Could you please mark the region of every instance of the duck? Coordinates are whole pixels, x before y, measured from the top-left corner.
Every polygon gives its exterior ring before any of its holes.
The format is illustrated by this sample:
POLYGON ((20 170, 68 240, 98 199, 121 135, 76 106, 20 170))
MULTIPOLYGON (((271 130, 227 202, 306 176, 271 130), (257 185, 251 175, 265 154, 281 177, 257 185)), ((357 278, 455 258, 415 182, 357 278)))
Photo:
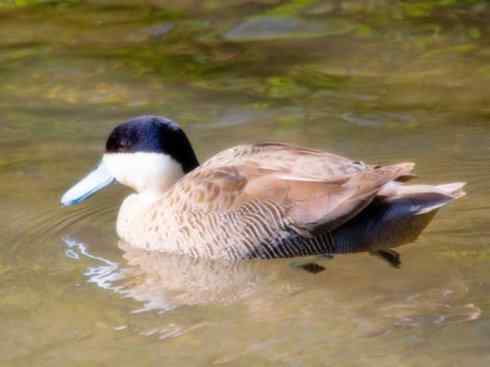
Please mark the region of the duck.
POLYGON ((440 208, 465 195, 463 182, 436 185, 406 184, 413 177, 414 162, 406 162, 382 165, 365 163, 328 152, 283 143, 271 142, 238 145, 220 152, 200 164, 187 136, 177 123, 165 117, 146 115, 133 118, 115 127, 108 137, 102 158, 96 169, 90 173, 62 195, 61 204, 65 207, 81 203, 100 190, 116 181, 135 191, 125 198, 119 210, 116 227, 118 237, 126 243, 140 249, 201 258, 231 261, 300 257, 318 255, 322 256, 365 251, 380 257, 396 267, 400 265, 400 254, 394 249, 404 244, 413 242, 426 227, 440 208))

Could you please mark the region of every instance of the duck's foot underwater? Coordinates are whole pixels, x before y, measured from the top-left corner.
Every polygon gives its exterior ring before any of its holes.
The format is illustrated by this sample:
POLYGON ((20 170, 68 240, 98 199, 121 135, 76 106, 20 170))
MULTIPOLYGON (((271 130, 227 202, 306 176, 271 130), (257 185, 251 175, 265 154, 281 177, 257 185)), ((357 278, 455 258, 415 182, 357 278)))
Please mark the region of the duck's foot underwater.
MULTIPOLYGON (((312 274, 316 274, 324 271, 326 268, 315 261, 315 258, 311 258, 299 259, 295 260, 289 263, 289 267, 290 266, 296 269, 300 269, 307 272, 312 274)), ((321 259, 318 260, 325 259, 333 259, 333 255, 329 255, 325 256, 321 255, 321 259)))
MULTIPOLYGON (((375 250, 369 251, 370 255, 378 257, 387 262, 391 266, 397 269, 401 268, 401 258, 400 254, 396 251, 391 249, 385 249, 383 250, 375 250)), ((291 262, 289 265, 294 268, 303 270, 312 274, 316 274, 322 272, 327 269, 325 267, 311 260, 311 258, 304 261, 299 260, 291 262)), ((330 254, 323 254, 318 256, 318 260, 325 259, 332 259, 335 257, 330 254)))
POLYGON ((370 254, 378 257, 389 263, 392 267, 399 269, 401 265, 401 261, 400 254, 394 250, 388 249, 384 250, 382 250, 370 251, 370 254))
POLYGON ((309 263, 302 264, 300 265, 296 265, 296 267, 300 268, 310 273, 315 274, 319 273, 325 270, 325 267, 313 262, 309 262, 309 263))

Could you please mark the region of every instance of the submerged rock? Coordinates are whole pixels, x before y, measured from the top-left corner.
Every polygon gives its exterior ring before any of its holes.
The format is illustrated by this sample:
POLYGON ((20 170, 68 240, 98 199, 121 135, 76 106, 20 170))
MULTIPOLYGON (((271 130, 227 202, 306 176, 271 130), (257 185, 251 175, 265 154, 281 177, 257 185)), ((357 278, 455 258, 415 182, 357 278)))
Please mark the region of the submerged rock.
POLYGON ((348 112, 343 114, 342 117, 343 120, 351 124, 363 127, 373 127, 377 128, 381 127, 398 126, 402 125, 407 126, 412 126, 417 123, 414 118, 408 114, 404 113, 392 113, 388 112, 368 113, 363 114, 359 113, 348 112))
POLYGON ((302 38, 306 38, 333 35, 339 35, 344 34, 356 28, 352 23, 342 20, 337 19, 329 21, 308 21, 300 18, 288 16, 261 16, 248 19, 242 22, 224 34, 226 40, 238 42, 255 41, 279 39, 302 38))

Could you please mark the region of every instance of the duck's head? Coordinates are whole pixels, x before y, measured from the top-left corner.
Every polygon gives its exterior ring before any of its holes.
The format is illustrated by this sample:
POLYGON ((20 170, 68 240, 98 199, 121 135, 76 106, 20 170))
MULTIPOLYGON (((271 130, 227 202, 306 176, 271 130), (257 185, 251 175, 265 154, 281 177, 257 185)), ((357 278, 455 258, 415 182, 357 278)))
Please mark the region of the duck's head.
POLYGON ((130 120, 115 127, 112 131, 107 140, 102 160, 96 169, 66 192, 61 199, 61 203, 66 206, 80 203, 111 183, 115 181, 130 187, 138 192, 161 193, 165 191, 181 177, 198 166, 198 160, 187 137, 183 131, 177 124, 166 118, 153 116, 141 116, 130 120))

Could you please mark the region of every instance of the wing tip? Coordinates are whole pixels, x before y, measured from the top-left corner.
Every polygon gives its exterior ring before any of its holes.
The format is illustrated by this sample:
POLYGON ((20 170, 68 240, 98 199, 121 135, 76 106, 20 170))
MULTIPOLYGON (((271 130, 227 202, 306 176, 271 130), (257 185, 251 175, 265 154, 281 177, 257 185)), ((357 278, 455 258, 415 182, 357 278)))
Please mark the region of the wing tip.
POLYGON ((393 167, 398 175, 400 175, 397 177, 402 177, 409 176, 413 175, 412 172, 415 166, 415 162, 403 162, 392 165, 387 167, 393 167))

